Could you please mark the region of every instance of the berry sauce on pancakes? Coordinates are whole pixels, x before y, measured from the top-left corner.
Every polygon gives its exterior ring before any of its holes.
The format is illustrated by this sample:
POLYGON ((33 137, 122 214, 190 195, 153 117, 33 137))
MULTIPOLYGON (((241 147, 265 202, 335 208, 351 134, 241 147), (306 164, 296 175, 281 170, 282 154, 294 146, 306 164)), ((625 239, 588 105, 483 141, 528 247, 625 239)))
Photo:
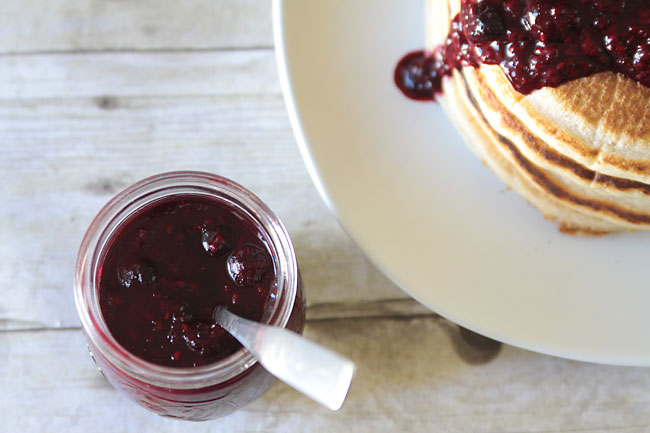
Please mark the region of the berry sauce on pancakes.
POLYGON ((418 100, 433 100, 442 90, 442 79, 463 66, 477 67, 482 64, 501 65, 515 89, 523 95, 544 87, 556 87, 568 81, 606 71, 619 73, 650 88, 650 1, 641 0, 462 0, 460 12, 453 18, 446 41, 430 52, 414 51, 403 57, 395 68, 394 77, 395 83, 407 97, 418 100))

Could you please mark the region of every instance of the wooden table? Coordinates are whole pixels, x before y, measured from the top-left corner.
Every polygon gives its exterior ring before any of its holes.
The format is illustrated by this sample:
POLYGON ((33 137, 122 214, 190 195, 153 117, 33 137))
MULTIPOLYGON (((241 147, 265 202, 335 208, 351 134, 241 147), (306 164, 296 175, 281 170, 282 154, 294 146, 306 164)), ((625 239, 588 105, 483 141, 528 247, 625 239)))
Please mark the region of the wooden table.
POLYGON ((339 226, 318 195, 301 160, 288 120, 276 75, 269 0, 5 0, 0 3, 0 309, 0 432, 120 432, 163 431, 196 433, 214 431, 324 432, 435 431, 470 432, 629 432, 650 430, 650 369, 593 365, 554 358, 506 346, 466 332, 415 302, 374 268, 339 226), (308 306, 306 335, 357 361, 359 368, 343 410, 331 413, 281 383, 275 386, 264 397, 225 419, 196 424, 164 419, 129 402, 103 380, 88 356, 72 296, 73 263, 82 235, 101 206, 121 189, 145 176, 174 169, 204 170, 228 176, 256 191, 282 217, 294 241, 305 283, 308 306))

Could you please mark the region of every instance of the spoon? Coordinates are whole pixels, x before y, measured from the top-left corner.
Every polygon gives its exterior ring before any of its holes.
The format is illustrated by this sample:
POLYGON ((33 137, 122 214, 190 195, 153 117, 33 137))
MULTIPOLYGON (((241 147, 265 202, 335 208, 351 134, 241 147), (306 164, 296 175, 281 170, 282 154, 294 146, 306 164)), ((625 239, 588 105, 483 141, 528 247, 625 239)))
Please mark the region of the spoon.
POLYGON ((243 346, 247 348, 266 370, 276 377, 317 402, 332 410, 338 410, 342 405, 348 391, 355 369, 355 364, 346 358, 289 330, 259 323, 239 317, 222 306, 218 306, 213 315, 214 320, 238 340, 243 346))

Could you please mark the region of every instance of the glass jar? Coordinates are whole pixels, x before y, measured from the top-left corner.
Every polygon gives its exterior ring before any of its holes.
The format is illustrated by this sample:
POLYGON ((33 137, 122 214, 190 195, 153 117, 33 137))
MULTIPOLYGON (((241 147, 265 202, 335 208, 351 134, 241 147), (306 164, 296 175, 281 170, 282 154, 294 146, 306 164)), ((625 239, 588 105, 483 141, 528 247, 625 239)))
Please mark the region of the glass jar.
POLYGON ((275 277, 262 319, 263 323, 286 328, 302 334, 305 321, 305 305, 295 253, 287 231, 271 210, 253 193, 231 180, 209 173, 182 171, 157 175, 138 182, 117 195, 101 210, 90 226, 81 244, 76 263, 74 287, 76 305, 91 355, 101 372, 113 386, 141 405, 161 415, 190 420, 206 420, 224 416, 244 406, 268 390, 275 380, 253 357, 244 347, 232 355, 214 363, 197 367, 183 368, 164 366, 149 362, 125 350, 111 334, 101 312, 99 298, 100 269, 112 239, 122 224, 142 210, 160 200, 189 195, 221 201, 251 220, 266 239, 275 269, 275 277))

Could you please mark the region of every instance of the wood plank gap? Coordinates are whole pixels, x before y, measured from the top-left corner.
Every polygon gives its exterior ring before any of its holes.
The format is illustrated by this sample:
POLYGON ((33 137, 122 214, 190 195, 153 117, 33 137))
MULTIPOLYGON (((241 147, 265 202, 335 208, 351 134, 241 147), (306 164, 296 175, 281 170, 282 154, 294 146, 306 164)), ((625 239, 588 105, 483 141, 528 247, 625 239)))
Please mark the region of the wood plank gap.
POLYGON ((47 327, 25 328, 0 329, 0 334, 18 333, 37 332, 65 331, 79 331, 82 329, 81 326, 63 326, 59 327, 47 327))
MULTIPOLYGON (((442 318, 438 314, 430 310, 416 301, 411 299, 396 298, 368 302, 320 303, 307 306, 307 323, 322 323, 343 320, 393 320, 402 321, 420 318, 442 318)), ((80 326, 44 326, 40 325, 31 327, 23 325, 22 327, 16 327, 0 329, 0 333, 19 332, 30 332, 80 330, 80 326)))
POLYGON ((437 316, 437 314, 413 299, 409 298, 391 298, 382 300, 368 301, 334 302, 319 303, 308 305, 307 312, 307 322, 344 319, 361 319, 368 318, 379 319, 384 318, 388 319, 424 317, 437 316))
POLYGON ((90 50, 47 50, 16 52, 0 52, 0 58, 15 57, 40 56, 57 55, 72 55, 123 54, 180 53, 189 53, 234 52, 251 52, 270 51, 274 50, 274 45, 259 45, 261 46, 238 47, 212 47, 190 48, 172 48, 128 49, 112 49, 90 50))
MULTIPOLYGON (((315 323, 329 323, 339 321, 378 321, 382 320, 401 321, 406 321, 424 318, 444 319, 443 317, 432 311, 428 313, 414 314, 409 315, 395 314, 351 316, 339 317, 330 317, 308 318, 306 324, 315 323)), ((78 331, 82 330, 81 326, 63 326, 61 327, 46 327, 24 328, 0 329, 0 334, 19 333, 44 332, 57 331, 55 332, 66 331, 78 331)))
MULTIPOLYGON (((416 319, 427 318, 443 319, 443 317, 432 311, 429 313, 407 315, 394 314, 378 315, 355 316, 320 318, 308 318, 306 323, 329 323, 337 321, 362 321, 369 320, 373 321, 382 320, 403 321, 407 321, 416 319)), ((55 332, 66 331, 78 331, 82 330, 81 326, 63 326, 61 327, 47 327, 25 328, 0 329, 0 334, 19 333, 44 332, 57 331, 55 332)))
POLYGON ((407 321, 424 318, 443 319, 443 317, 432 311, 428 313, 412 314, 408 315, 396 314, 385 314, 353 316, 337 317, 307 318, 307 324, 312 323, 330 323, 336 321, 380 321, 384 320, 397 321, 407 321))
MULTIPOLYGON (((64 101, 68 103, 83 102, 91 102, 91 105, 99 105, 101 109, 108 110, 115 109, 118 107, 106 107, 107 104, 111 104, 118 100, 124 102, 130 101, 173 100, 189 100, 193 99, 200 100, 215 100, 227 98, 231 99, 239 97, 248 97, 252 94, 243 92, 237 93, 212 93, 214 94, 201 93, 177 95, 154 94, 138 95, 123 95, 110 93, 108 93, 91 96, 63 97, 59 96, 54 97, 36 98, 0 98, 0 106, 4 105, 11 106, 26 106, 30 107, 38 105, 40 103, 55 103, 64 101), (106 102, 106 98, 110 99, 109 103, 106 102)), ((281 91, 262 94, 254 94, 255 99, 260 100, 265 98, 268 100, 277 100, 282 101, 283 96, 281 91)), ((119 108, 130 108, 123 106, 119 108)))

